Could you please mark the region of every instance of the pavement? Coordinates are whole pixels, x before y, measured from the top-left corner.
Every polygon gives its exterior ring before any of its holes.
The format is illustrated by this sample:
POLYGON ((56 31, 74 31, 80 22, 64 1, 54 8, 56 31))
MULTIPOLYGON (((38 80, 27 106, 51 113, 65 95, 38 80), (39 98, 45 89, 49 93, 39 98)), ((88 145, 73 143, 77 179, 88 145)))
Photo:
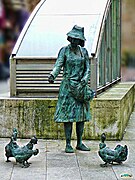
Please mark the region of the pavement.
POLYGON ((10 79, 5 80, 7 81, 0 81, 0 98, 4 98, 3 97, 5 98, 9 98, 10 96, 10 79))
MULTIPOLYGON (((9 143, 10 138, 0 138, 0 180, 112 180, 131 179, 135 179, 135 130, 134 132, 135 126, 135 108, 131 115, 124 137, 122 141, 106 141, 107 146, 113 149, 117 144, 126 145, 128 146, 129 152, 127 160, 123 164, 119 165, 115 164, 113 165, 109 165, 103 168, 99 165, 104 163, 98 154, 99 145, 100 141, 86 140, 82 141, 91 148, 91 152, 85 152, 77 150, 71 154, 65 153, 64 148, 65 150, 65 140, 59 140, 39 139, 37 145, 35 145, 34 149, 39 149, 39 154, 36 156, 32 156, 28 161, 32 164, 27 168, 22 168, 20 164, 16 164, 15 158, 10 158, 11 162, 7 163, 6 160, 4 147, 9 143)), ((1 86, 0 82, 0 96, 6 97, 6 95, 8 88, 4 88, 6 86, 1 86), (3 89, 5 89, 3 93, 3 89)), ((25 146, 30 139, 18 139, 17 142, 20 146, 25 146)), ((72 146, 75 148, 76 146, 76 140, 72 140, 72 146)), ((8 82, 4 82, 8 84, 8 82)))

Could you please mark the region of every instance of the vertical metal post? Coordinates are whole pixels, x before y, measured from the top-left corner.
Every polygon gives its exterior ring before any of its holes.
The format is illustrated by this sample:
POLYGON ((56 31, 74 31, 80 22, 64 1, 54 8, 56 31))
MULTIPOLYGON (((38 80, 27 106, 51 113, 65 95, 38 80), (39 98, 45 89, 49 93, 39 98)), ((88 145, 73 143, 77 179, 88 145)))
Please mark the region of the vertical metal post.
POLYGON ((113 0, 112 5, 112 64, 113 70, 112 68, 113 72, 113 79, 116 79, 117 77, 117 65, 118 67, 117 60, 117 21, 115 20, 117 20, 116 16, 117 18, 116 11, 116 0, 113 0))
POLYGON ((16 59, 12 58, 10 58, 10 96, 12 97, 16 96, 16 59))
POLYGON ((111 82, 112 81, 112 77, 111 68, 112 70, 111 63, 111 5, 110 7, 107 19, 107 29, 106 27, 107 35, 107 43, 106 41, 107 45, 107 50, 106 48, 107 54, 107 72, 106 70, 107 78, 107 82, 111 82))
POLYGON ((118 72, 117 73, 118 77, 121 77, 121 0, 118 0, 117 3, 117 48, 118 46, 117 51, 117 55, 118 67, 118 71, 117 69, 118 72))
POLYGON ((96 91, 97 89, 97 58, 93 57, 91 59, 91 74, 90 85, 92 89, 96 91))
POLYGON ((106 46, 105 37, 106 33, 105 35, 106 32, 105 31, 106 27, 105 29, 106 25, 106 22, 105 24, 104 31, 102 39, 101 48, 101 57, 100 61, 101 65, 100 72, 101 70, 101 75, 100 80, 101 78, 101 84, 102 86, 105 85, 105 78, 106 64, 106 46))

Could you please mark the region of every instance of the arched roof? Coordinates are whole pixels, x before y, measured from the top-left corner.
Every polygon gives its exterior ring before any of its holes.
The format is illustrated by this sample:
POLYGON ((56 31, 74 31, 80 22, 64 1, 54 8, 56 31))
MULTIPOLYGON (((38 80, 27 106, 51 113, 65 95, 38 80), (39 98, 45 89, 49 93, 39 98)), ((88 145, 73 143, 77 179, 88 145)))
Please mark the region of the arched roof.
POLYGON ((60 48, 68 44, 67 38, 66 34, 71 30, 74 25, 76 25, 84 27, 85 34, 86 40, 85 46, 90 54, 95 53, 98 42, 98 39, 101 29, 102 22, 109 2, 109 0, 80 0, 58 0, 54 2, 54 0, 42 0, 37 6, 29 18, 23 30, 20 35, 16 44, 13 50, 12 55, 18 57, 33 57, 56 58, 60 48))

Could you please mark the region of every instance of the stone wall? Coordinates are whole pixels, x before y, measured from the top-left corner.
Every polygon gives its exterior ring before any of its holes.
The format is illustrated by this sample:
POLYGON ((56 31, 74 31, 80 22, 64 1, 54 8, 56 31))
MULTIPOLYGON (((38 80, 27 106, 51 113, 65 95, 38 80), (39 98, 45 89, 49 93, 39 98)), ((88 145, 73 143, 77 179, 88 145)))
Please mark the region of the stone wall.
MULTIPOLYGON (((27 99, 19 98, 12 98, 2 99, 1 97, 0 102, 0 137, 11 137, 13 127, 16 127, 18 130, 18 136, 21 138, 28 138, 35 134, 38 138, 53 139, 64 139, 63 123, 55 123, 53 119, 54 114, 57 101, 57 99, 31 98, 27 99)), ((107 133, 107 139, 122 139, 123 133, 125 129, 131 113, 134 104, 135 94, 135 83, 119 83, 112 88, 107 91, 96 98, 91 102, 91 108, 92 118, 91 122, 85 123, 85 128, 83 138, 86 139, 99 139, 102 132, 107 133)), ((72 138, 76 140, 75 126, 75 122, 73 128, 73 133, 72 138)))
POLYGON ((95 139, 99 138, 102 132, 105 132, 107 135, 107 139, 115 139, 120 140, 123 138, 123 134, 128 122, 130 116, 132 112, 135 102, 135 87, 134 83, 120 83, 111 88, 107 91, 99 96, 98 98, 94 99, 93 103, 92 104, 92 109, 95 133, 94 135, 94 139, 95 139))

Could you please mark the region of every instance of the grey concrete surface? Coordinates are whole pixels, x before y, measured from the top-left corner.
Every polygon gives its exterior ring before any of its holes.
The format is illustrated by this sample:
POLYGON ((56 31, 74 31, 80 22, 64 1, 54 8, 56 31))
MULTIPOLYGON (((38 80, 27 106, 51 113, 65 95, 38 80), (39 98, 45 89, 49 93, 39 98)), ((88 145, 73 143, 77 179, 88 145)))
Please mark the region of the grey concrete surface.
MULTIPOLYGON (((70 154, 64 153, 65 144, 65 140, 53 140, 39 139, 38 144, 34 147, 39 149, 40 153, 36 156, 32 156, 29 160, 30 163, 32 163, 29 168, 22 168, 20 164, 16 164, 15 159, 11 158, 11 162, 7 163, 6 161, 4 148, 9 141, 9 138, 0 138, 0 180, 120 180, 122 179, 121 175, 126 173, 131 175, 133 177, 122 178, 125 179, 131 179, 135 180, 135 121, 135 108, 129 121, 124 137, 122 141, 106 141, 107 146, 113 149, 117 144, 126 145, 128 146, 129 152, 128 158, 123 164, 119 165, 110 165, 104 168, 100 167, 103 162, 98 155, 98 149, 99 141, 92 141, 84 140, 84 142, 87 146, 91 147, 91 152, 84 152, 75 150, 75 153, 70 154)), ((3 98, 10 90, 0 83, 0 87, 1 91, 0 94, 3 94, 3 98)), ((17 142, 21 146, 25 145, 30 139, 18 139, 17 142)), ((75 149, 76 146, 76 140, 72 141, 72 145, 75 149)))
POLYGON ((9 79, 5 81, 0 81, 0 98, 4 98, 3 97, 5 98, 10 97, 10 79, 9 79))

